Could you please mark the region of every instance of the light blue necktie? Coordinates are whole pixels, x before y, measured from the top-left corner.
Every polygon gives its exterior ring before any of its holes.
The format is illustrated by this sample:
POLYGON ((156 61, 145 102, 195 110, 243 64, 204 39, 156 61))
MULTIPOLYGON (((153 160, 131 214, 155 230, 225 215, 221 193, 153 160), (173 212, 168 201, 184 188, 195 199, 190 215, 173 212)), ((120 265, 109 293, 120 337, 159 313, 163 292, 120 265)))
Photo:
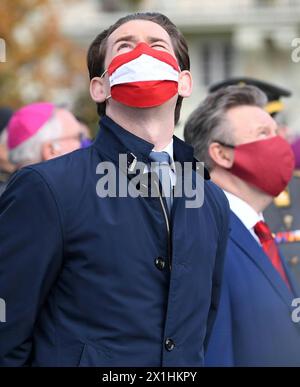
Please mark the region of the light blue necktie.
POLYGON ((170 175, 171 171, 170 166, 171 160, 170 155, 166 152, 156 152, 152 151, 149 156, 151 160, 157 164, 152 165, 152 171, 156 172, 158 176, 161 183, 163 194, 166 200, 169 212, 169 214, 171 213, 172 201, 172 190, 171 177, 170 175), (154 165, 154 170, 153 168, 154 165))

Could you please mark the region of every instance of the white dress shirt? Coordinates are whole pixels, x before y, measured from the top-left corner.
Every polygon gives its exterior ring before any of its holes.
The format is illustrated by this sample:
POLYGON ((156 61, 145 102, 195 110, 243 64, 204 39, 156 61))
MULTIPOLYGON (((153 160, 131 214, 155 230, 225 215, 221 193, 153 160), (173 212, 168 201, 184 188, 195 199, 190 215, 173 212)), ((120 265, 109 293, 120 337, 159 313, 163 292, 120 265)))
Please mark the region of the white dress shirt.
POLYGON ((229 192, 223 190, 229 202, 230 208, 233 212, 240 220, 249 231, 256 241, 261 245, 259 239, 255 233, 254 228, 255 224, 260 221, 264 221, 263 215, 262 213, 258 213, 247 203, 243 200, 229 192))

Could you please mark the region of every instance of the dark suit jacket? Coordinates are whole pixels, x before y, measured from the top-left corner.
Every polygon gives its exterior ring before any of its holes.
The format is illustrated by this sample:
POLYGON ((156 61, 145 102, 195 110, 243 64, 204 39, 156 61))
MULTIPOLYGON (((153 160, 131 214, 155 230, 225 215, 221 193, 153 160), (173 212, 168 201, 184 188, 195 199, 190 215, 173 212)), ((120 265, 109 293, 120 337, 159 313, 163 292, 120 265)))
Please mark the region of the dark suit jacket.
POLYGON ((231 230, 225 260, 224 275, 220 303, 217 318, 212 333, 205 360, 205 364, 209 366, 300 366, 300 323, 292 322, 292 300, 300 296, 297 287, 284 262, 285 268, 293 291, 290 291, 265 254, 263 250, 245 227, 235 215, 231 212, 231 230))

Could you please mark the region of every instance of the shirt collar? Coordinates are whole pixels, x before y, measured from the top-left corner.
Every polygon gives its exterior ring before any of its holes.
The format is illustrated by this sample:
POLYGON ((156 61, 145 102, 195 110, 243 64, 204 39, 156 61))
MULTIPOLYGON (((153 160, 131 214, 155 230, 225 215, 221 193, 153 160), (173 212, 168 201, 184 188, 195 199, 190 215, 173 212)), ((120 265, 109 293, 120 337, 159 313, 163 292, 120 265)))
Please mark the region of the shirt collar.
POLYGON ((254 229, 253 228, 257 222, 264 220, 262 213, 258 213, 246 202, 240 198, 235 195, 224 190, 224 192, 229 202, 230 208, 232 212, 236 215, 248 230, 254 229))

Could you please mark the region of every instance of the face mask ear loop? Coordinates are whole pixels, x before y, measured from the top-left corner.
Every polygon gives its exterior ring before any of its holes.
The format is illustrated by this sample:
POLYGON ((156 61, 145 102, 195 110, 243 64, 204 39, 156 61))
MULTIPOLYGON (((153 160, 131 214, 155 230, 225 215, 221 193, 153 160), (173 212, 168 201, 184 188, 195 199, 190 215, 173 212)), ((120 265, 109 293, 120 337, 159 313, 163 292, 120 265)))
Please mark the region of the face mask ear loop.
MULTIPOLYGON (((103 78, 107 72, 109 70, 106 69, 102 74, 100 77, 101 78, 103 78)), ((111 95, 110 95, 105 98, 106 102, 110 97, 111 99, 111 95)))
POLYGON ((101 78, 103 78, 105 74, 106 74, 108 70, 106 69, 102 74, 100 77, 101 78))

